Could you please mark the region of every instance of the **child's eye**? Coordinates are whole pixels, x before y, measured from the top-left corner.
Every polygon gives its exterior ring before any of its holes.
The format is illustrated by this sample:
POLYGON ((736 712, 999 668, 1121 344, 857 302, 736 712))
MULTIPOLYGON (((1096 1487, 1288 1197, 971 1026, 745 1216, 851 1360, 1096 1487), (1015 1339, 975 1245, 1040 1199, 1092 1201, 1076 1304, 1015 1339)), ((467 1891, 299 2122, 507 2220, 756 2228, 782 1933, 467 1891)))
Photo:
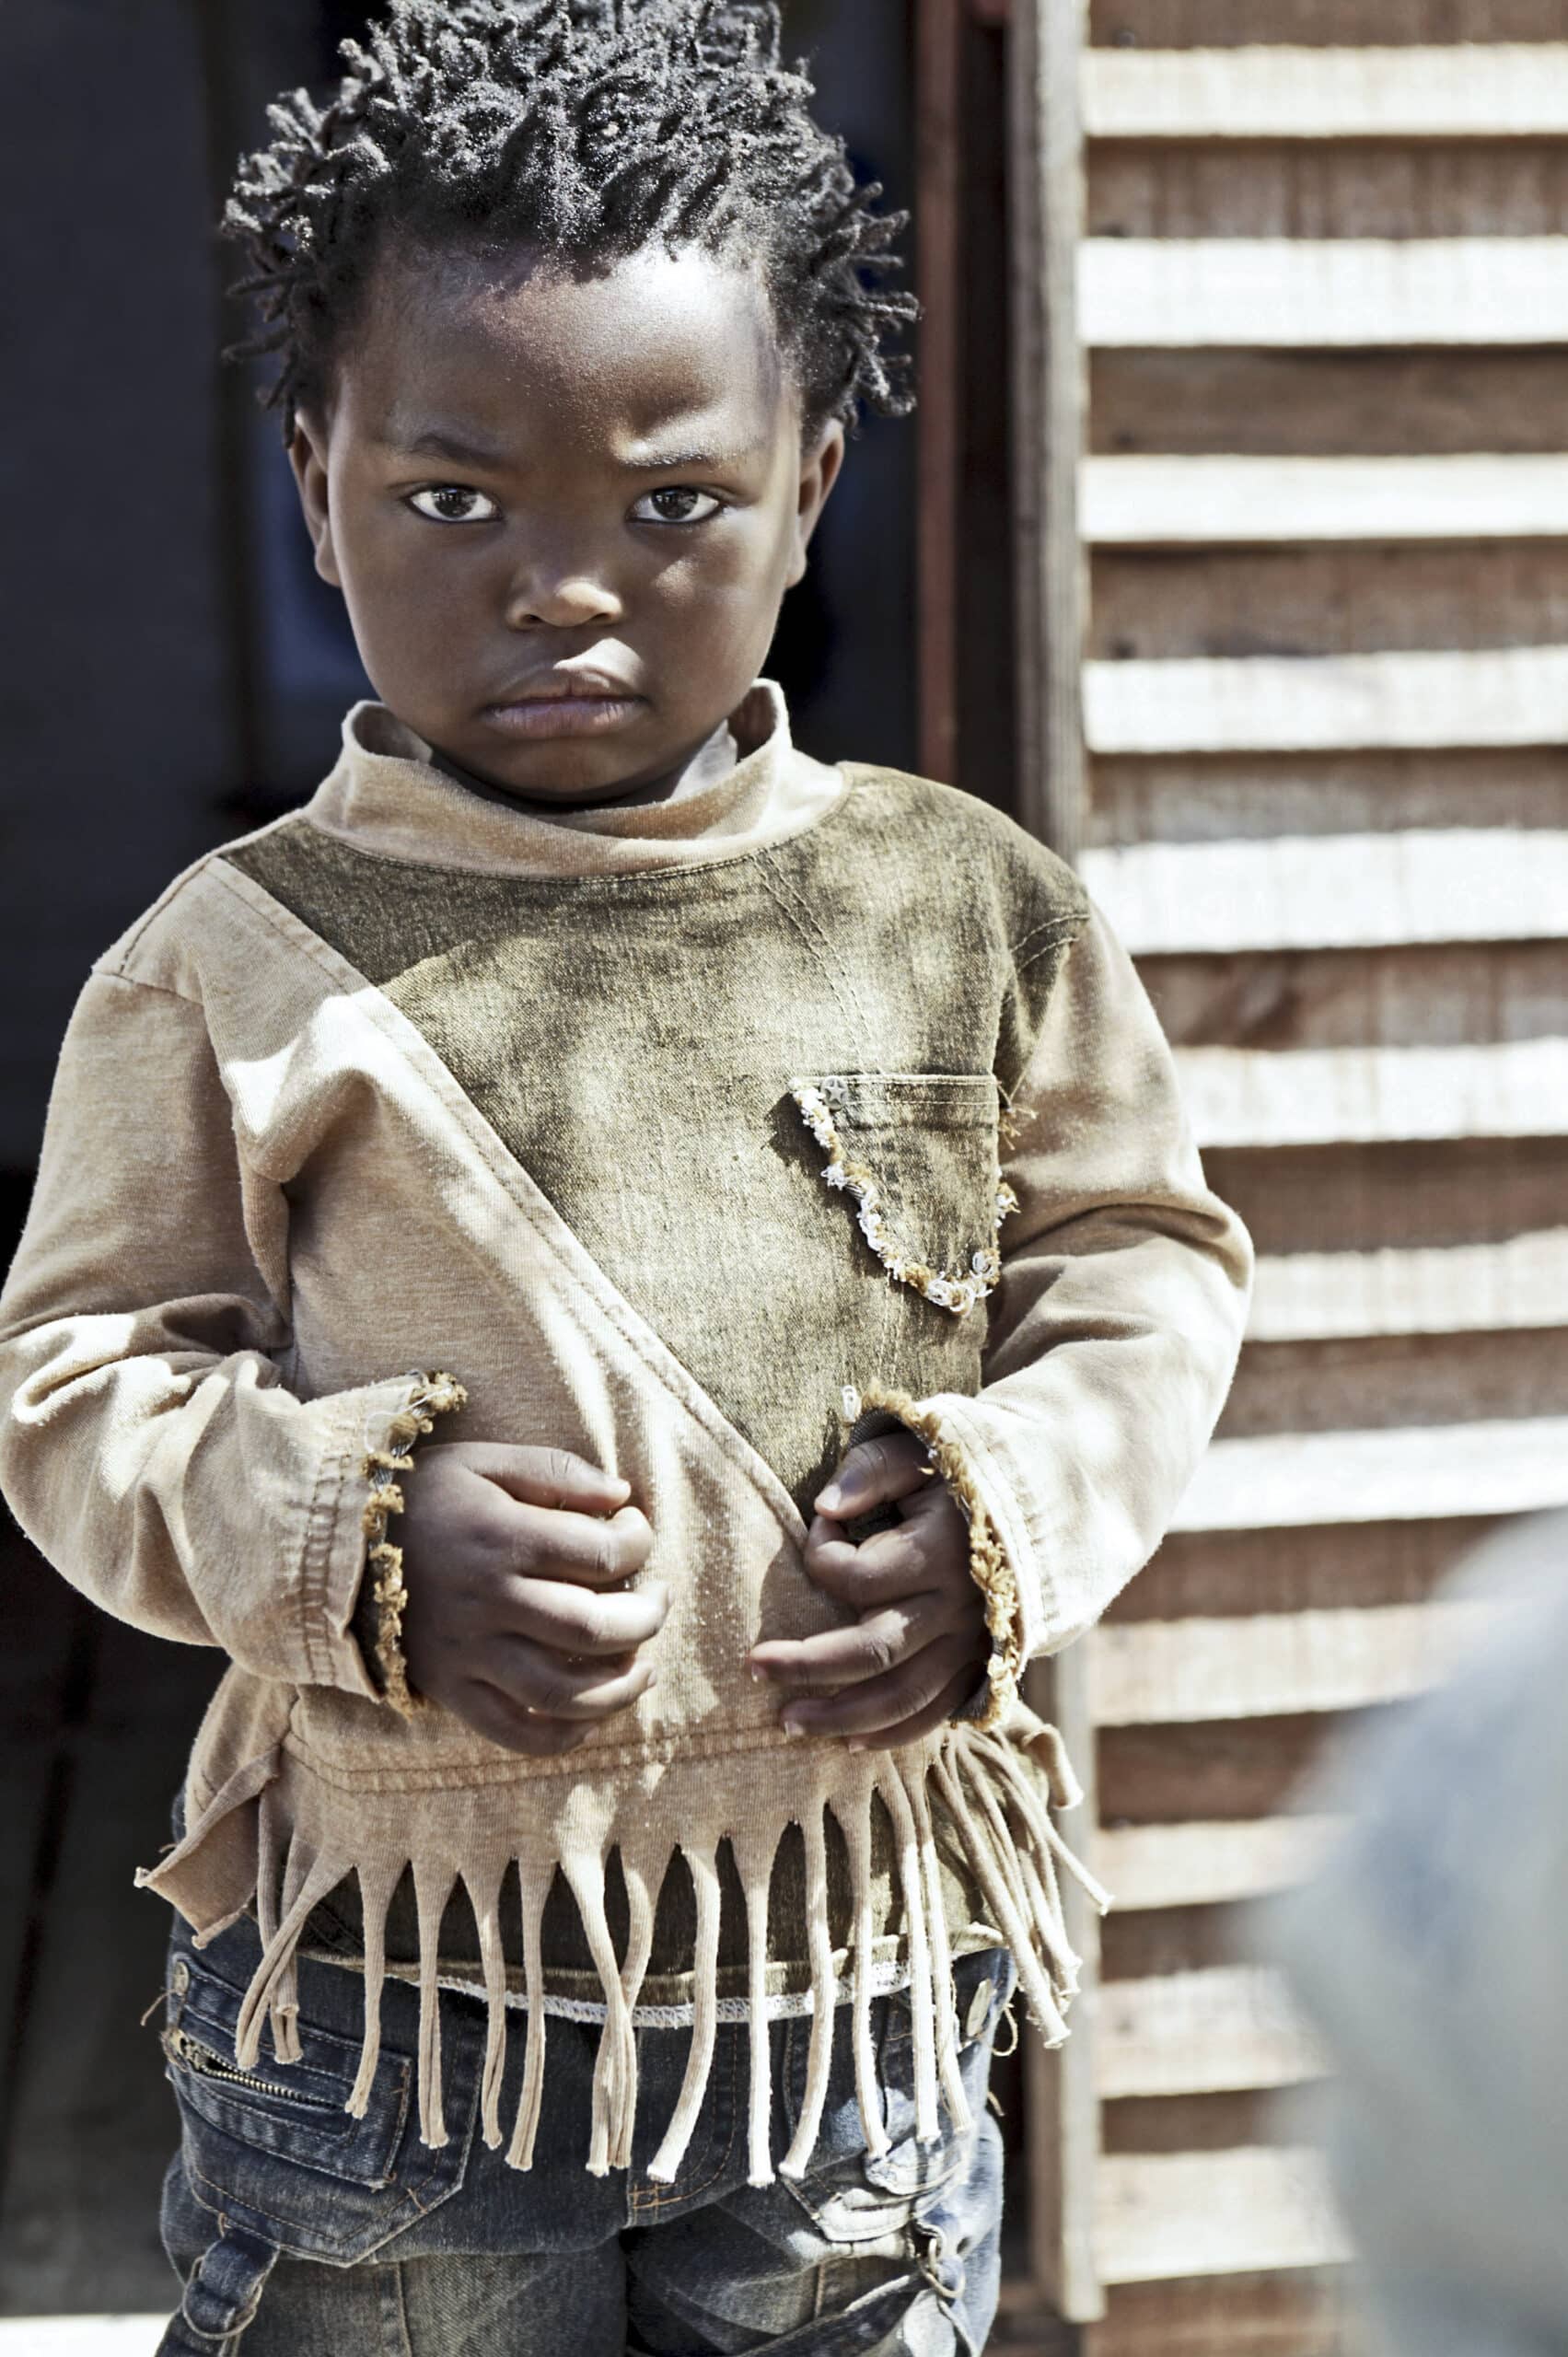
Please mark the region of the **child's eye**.
POLYGON ((667 525, 695 525, 708 520, 721 510, 724 503, 714 495, 688 487, 671 487, 652 492, 637 502, 632 512, 634 520, 667 525))
POLYGON ((420 514, 434 521, 449 524, 495 520, 501 513, 494 501, 473 490, 455 485, 431 487, 411 493, 409 504, 420 514))

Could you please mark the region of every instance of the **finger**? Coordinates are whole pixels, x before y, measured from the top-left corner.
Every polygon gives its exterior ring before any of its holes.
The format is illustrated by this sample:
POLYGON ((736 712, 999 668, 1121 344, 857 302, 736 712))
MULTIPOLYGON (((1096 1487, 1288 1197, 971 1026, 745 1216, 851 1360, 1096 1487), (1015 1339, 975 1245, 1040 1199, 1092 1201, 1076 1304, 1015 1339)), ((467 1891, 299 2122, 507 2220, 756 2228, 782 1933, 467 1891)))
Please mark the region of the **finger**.
POLYGON ((654 1665, 642 1660, 626 1668, 613 1670, 599 1663, 575 1666, 563 1657, 523 1640, 513 1640, 498 1645, 487 1668, 487 1680, 517 1705, 540 1715, 575 1724, 593 1724, 630 1708, 655 1684, 654 1665))
POLYGON ((850 1625, 799 1641, 772 1641, 752 1650, 750 1666, 772 1682, 791 1688, 797 1695, 830 1694, 846 1686, 877 1679, 950 1631, 943 1596, 935 1594, 908 1598, 870 1614, 850 1625))
POLYGON ((935 1476, 923 1444, 905 1433, 862 1442, 849 1451, 833 1478, 814 1501, 818 1512, 839 1520, 854 1519, 878 1504, 894 1502, 916 1492, 935 1476))
POLYGON ((670 1608, 670 1592, 662 1586, 600 1595, 587 1587, 575 1587, 562 1580, 525 1579, 517 1581, 509 1591, 507 1620, 502 1635, 529 1640, 563 1655, 607 1659, 636 1652, 662 1629, 670 1608))
POLYGON ((626 1505, 609 1519, 523 1504, 515 1508, 516 1521, 510 1536, 513 1567, 527 1577, 539 1580, 557 1580, 592 1588, 619 1586, 645 1566, 652 1550, 653 1534, 646 1518, 635 1506, 626 1505))
POLYGON ((965 1640, 943 1639, 875 1679, 849 1687, 833 1696, 791 1701, 782 1722, 787 1734, 807 1736, 881 1738, 886 1729, 900 1725, 935 1702, 962 1674, 973 1683, 978 1678, 972 1648, 965 1640))
POLYGON ((466 1723, 489 1740, 510 1752, 531 1757, 557 1756, 575 1750, 587 1737, 589 1727, 529 1716, 527 1710, 487 1681, 471 1680, 452 1700, 452 1705, 466 1723))
POLYGON ((804 1558, 806 1572, 818 1586, 858 1613, 922 1591, 935 1585, 934 1559, 940 1534, 926 1519, 877 1534, 857 1547, 841 1538, 837 1523, 819 1517, 812 1524, 804 1558))
POLYGON ((475 1444, 467 1452, 475 1470, 520 1503, 587 1515, 610 1515, 625 1504, 632 1493, 629 1483, 566 1450, 551 1447, 475 1444))
MULTIPOLYGON (((903 1721, 877 1731, 874 1739, 879 1747, 892 1749, 916 1741, 954 1718, 984 1682, 982 1674, 969 1667, 958 1673, 931 1703, 903 1721)), ((849 1738, 848 1748, 854 1750, 865 1748, 871 1737, 858 1736, 849 1738)))

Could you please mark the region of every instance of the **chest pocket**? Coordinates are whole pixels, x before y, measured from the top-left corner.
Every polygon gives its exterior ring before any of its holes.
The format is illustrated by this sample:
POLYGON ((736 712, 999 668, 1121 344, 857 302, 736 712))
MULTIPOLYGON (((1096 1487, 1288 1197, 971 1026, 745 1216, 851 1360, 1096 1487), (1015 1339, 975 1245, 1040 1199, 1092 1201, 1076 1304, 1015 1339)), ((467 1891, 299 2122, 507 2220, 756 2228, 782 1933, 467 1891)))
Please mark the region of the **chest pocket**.
POLYGON ((993 1075, 851 1074, 793 1081, 790 1094, 822 1154, 825 1184, 841 1193, 864 1241, 892 1276, 939 1310, 962 1318, 990 1294, 1000 1278, 999 1237, 1002 1222, 1018 1205, 1001 1175, 998 1140, 999 1094, 993 1075))

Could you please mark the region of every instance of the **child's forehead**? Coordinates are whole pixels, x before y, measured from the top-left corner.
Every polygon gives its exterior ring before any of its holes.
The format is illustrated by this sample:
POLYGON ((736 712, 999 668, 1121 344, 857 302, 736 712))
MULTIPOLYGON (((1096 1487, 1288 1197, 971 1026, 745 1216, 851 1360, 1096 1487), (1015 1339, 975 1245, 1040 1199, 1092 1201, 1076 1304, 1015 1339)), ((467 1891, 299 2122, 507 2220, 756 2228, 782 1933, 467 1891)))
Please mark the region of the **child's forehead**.
POLYGON ((376 297, 341 358, 347 393, 375 437, 403 444, 458 427, 472 435, 512 438, 529 419, 616 441, 633 464, 667 445, 672 432, 695 444, 754 442, 775 434, 793 391, 766 291, 744 264, 696 250, 678 254, 656 249, 587 273, 524 256, 436 254, 396 257, 377 273, 376 297))

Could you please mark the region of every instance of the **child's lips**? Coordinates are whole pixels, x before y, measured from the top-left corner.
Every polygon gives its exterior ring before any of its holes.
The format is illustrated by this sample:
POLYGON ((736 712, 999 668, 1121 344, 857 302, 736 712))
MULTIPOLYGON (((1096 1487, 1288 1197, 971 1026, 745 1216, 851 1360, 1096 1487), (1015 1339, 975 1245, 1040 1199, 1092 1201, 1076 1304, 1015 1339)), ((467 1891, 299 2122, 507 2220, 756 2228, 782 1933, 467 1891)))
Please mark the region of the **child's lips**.
POLYGON ((585 690, 562 693, 552 691, 487 706, 482 716, 488 725, 507 735, 539 740, 609 733, 624 726, 641 715, 645 707, 644 699, 624 693, 585 690))

